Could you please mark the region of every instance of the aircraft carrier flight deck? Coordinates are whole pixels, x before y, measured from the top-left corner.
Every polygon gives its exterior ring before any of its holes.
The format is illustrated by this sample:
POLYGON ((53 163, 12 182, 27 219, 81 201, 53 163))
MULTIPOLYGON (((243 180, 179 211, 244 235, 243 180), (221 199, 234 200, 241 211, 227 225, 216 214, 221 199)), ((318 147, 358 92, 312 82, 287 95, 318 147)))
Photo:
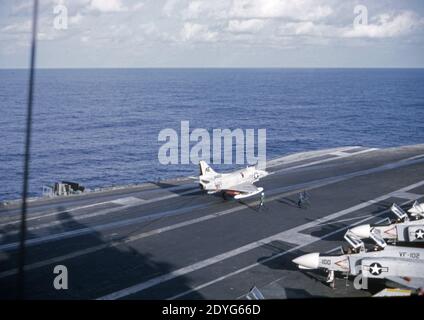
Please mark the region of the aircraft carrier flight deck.
MULTIPOLYGON (((25 279, 25 298, 32 299, 244 299, 254 285, 269 299, 320 297, 351 297, 372 296, 372 291, 356 290, 350 279, 338 279, 334 289, 325 283, 325 274, 314 271, 301 271, 291 262, 294 258, 305 253, 334 251, 343 244, 343 234, 352 226, 384 220, 392 203, 405 207, 424 199, 424 145, 381 149, 353 146, 294 154, 269 161, 266 169, 271 173, 256 184, 265 190, 264 206, 260 207, 258 197, 237 201, 224 199, 218 195, 208 195, 201 191, 196 177, 191 177, 77 195, 37 199, 28 203, 25 279), (56 275, 53 268, 58 265, 67 266, 69 283, 68 290, 56 290, 53 284, 56 275), (306 189, 310 196, 310 206, 300 209, 297 204, 298 194, 306 189)), ((17 268, 19 243, 20 203, 10 203, 0 206, 0 299, 12 299, 16 298, 17 268)))

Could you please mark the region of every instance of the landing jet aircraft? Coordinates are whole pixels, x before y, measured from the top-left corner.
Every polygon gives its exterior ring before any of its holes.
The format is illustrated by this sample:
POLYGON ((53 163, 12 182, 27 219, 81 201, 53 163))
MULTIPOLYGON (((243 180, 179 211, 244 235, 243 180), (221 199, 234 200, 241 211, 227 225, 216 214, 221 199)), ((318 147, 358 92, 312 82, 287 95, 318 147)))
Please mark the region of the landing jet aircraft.
POLYGON ((424 249, 420 248, 416 248, 393 246, 387 245, 382 238, 372 237, 377 244, 374 250, 367 250, 363 242, 348 230, 345 237, 351 247, 348 251, 337 255, 322 255, 319 253, 310 253, 299 257, 293 260, 293 263, 297 264, 300 269, 323 269, 328 271, 327 282, 331 283, 335 280, 334 276, 335 272, 340 272, 349 275, 355 276, 361 273, 364 278, 384 278, 401 285, 416 289, 420 288, 424 288, 424 249))
POLYGON ((235 199, 241 199, 253 196, 257 194, 262 193, 263 189, 262 187, 257 187, 253 184, 269 174, 267 171, 257 169, 257 166, 248 166, 247 168, 230 173, 224 173, 220 174, 215 172, 205 161, 200 161, 199 164, 200 169, 199 182, 201 189, 207 191, 208 194, 212 194, 218 192, 222 192, 224 197, 229 196, 235 199))
POLYGON ((365 239, 370 238, 377 234, 387 241, 390 242, 398 242, 413 243, 424 242, 424 213, 416 209, 421 207, 420 203, 415 202, 411 209, 407 211, 411 213, 411 217, 397 205, 393 204, 390 210, 396 215, 397 219, 389 221, 387 224, 373 225, 361 225, 349 230, 360 239, 365 239))

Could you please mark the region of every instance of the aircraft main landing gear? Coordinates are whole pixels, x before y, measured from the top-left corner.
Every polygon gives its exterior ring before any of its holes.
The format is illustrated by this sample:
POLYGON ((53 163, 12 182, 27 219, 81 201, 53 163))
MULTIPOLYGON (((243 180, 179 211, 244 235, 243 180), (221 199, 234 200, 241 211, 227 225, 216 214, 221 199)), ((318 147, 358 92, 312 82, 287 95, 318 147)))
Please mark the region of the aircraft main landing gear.
POLYGON ((265 195, 263 191, 261 194, 259 206, 259 211, 264 205, 265 195))

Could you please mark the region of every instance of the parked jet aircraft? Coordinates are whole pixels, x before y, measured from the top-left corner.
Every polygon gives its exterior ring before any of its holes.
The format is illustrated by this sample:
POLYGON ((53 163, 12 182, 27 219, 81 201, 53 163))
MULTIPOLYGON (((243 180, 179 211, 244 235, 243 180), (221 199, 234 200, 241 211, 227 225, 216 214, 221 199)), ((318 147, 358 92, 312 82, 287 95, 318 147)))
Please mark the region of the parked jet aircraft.
POLYGON ((372 225, 369 224, 357 226, 349 231, 361 239, 371 238, 374 235, 378 233, 382 238, 391 242, 406 242, 410 243, 414 242, 424 242, 424 213, 415 209, 420 205, 415 203, 408 212, 413 211, 414 213, 415 220, 411 220, 409 216, 397 204, 392 204, 391 211, 396 215, 397 219, 386 224, 372 225))
POLYGON ((262 192, 263 188, 254 186, 255 182, 269 174, 267 171, 257 169, 256 166, 248 166, 247 168, 230 173, 224 173, 220 174, 215 172, 205 161, 200 161, 199 164, 200 168, 199 183, 201 189, 206 191, 210 194, 218 192, 222 192, 224 196, 230 196, 236 199, 241 199, 253 196, 262 192))
POLYGON ((322 255, 319 253, 311 253, 298 257, 292 261, 301 269, 323 269, 328 271, 328 275, 327 282, 334 282, 334 276, 335 272, 341 272, 346 274, 355 276, 361 273, 364 278, 383 278, 400 284, 405 286, 405 280, 409 283, 413 283, 415 287, 422 287, 424 284, 424 249, 420 248, 416 248, 393 246, 386 245, 382 238, 374 237, 377 245, 373 250, 366 250, 363 242, 348 230, 345 237, 351 247, 348 252, 344 252, 338 255, 322 255))

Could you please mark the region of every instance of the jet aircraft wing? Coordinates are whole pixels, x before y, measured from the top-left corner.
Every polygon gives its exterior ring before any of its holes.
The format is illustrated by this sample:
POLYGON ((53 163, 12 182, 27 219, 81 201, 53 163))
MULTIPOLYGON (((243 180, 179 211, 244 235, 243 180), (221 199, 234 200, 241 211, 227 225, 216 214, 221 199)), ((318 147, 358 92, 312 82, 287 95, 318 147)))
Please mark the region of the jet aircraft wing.
POLYGON ((228 191, 232 191, 246 193, 253 193, 257 192, 261 189, 250 183, 243 183, 231 187, 227 189, 224 190, 228 191))
POLYGON ((390 281, 400 285, 403 287, 410 289, 420 289, 424 288, 424 278, 414 277, 409 278, 395 277, 387 277, 386 279, 390 281))
POLYGON ((228 188, 222 190, 228 193, 232 193, 235 194, 233 199, 241 199, 249 197, 259 193, 263 191, 263 187, 257 187, 251 183, 243 183, 241 184, 235 185, 228 188))
POLYGON ((394 277, 385 277, 388 282, 387 285, 391 288, 386 288, 376 294, 373 295, 373 297, 389 297, 410 296, 414 293, 418 293, 423 291, 424 285, 424 278, 420 278, 416 277, 412 278, 394 277))

